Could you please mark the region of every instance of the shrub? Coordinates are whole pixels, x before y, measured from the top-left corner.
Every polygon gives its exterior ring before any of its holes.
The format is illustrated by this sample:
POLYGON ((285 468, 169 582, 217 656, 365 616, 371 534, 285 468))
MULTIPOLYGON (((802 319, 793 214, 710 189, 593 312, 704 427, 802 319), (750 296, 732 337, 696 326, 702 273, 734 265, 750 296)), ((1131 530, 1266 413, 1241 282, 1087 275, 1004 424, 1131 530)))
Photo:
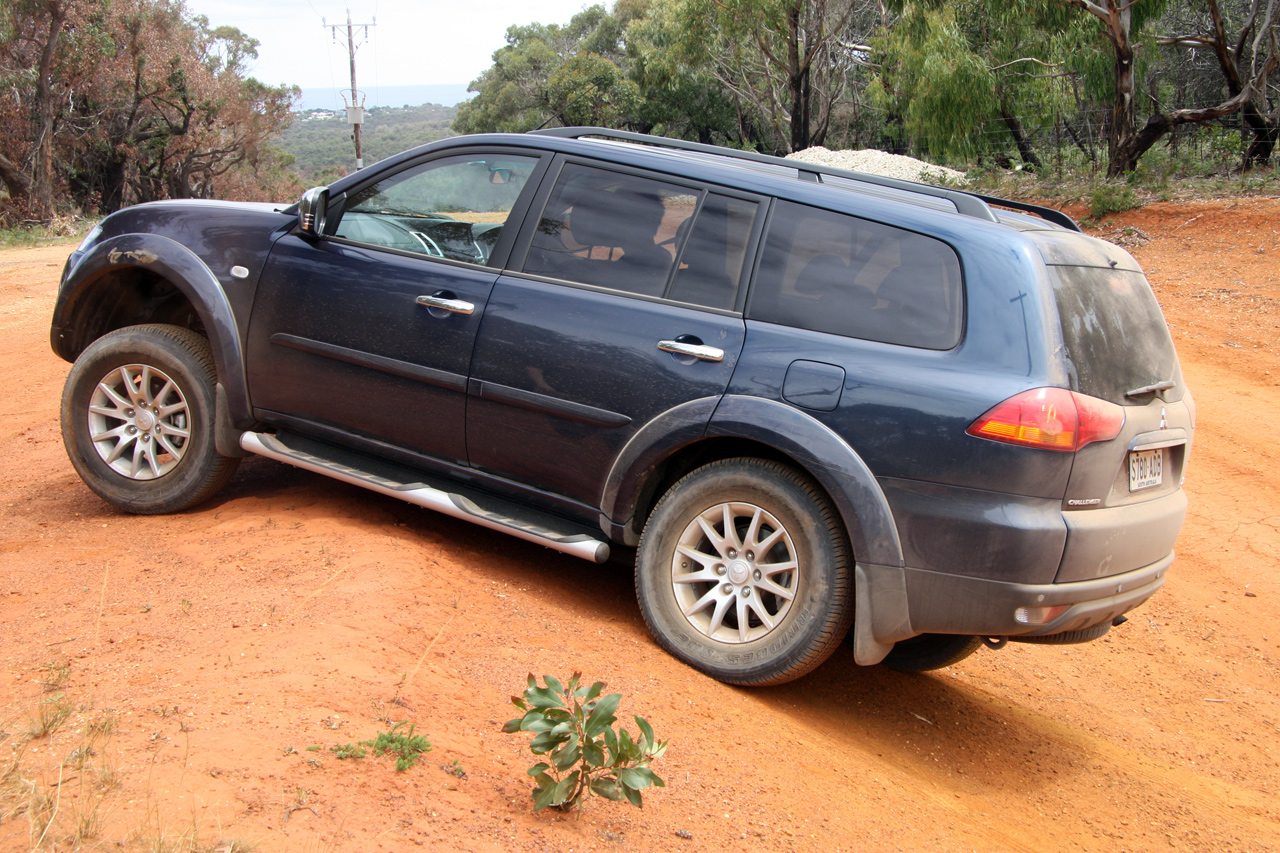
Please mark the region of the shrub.
POLYGON ((1100 218, 1108 214, 1142 207, 1143 202, 1130 186, 1125 185, 1103 184, 1092 191, 1089 195, 1088 202, 1091 215, 1096 218, 1100 218))
POLYGON ((650 762, 664 755, 668 743, 656 741, 651 726, 640 716, 634 718, 641 732, 638 740, 624 729, 614 730, 621 693, 600 697, 604 682, 596 682, 589 687, 579 687, 581 673, 574 673, 566 686, 553 676, 543 676, 544 686, 539 687, 534 675, 529 674, 523 697, 512 697, 512 703, 525 714, 506 723, 503 730, 508 733, 524 731, 536 734, 529 746, 534 755, 546 755, 550 761, 539 761, 527 771, 536 784, 532 791, 535 811, 550 806, 568 811, 580 805, 587 792, 615 801, 624 799, 636 806, 642 806, 641 790, 649 786, 666 787, 662 779, 648 767, 650 762))

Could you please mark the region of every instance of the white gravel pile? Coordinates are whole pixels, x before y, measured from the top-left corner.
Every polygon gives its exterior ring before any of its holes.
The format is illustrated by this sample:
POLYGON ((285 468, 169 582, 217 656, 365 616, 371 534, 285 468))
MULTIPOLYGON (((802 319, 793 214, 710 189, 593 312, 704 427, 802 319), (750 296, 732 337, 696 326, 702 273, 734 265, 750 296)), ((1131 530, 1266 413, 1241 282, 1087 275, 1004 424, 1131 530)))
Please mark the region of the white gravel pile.
POLYGON ((897 155, 873 149, 832 151, 824 147, 818 146, 787 155, 787 158, 814 164, 869 173, 889 177, 914 181, 936 182, 945 180, 952 183, 963 184, 966 180, 965 173, 944 167, 930 164, 912 157, 897 155))

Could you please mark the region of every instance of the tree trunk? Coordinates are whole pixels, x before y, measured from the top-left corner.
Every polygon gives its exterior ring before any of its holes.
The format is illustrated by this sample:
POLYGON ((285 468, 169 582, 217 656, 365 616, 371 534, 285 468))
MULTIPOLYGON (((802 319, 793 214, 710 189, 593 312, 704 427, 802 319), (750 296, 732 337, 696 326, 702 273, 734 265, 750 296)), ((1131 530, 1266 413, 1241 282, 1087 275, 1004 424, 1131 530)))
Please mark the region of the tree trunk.
POLYGON ((52 0, 47 7, 49 13, 48 34, 42 47, 37 69, 35 100, 38 121, 35 152, 31 185, 31 197, 32 213, 37 217, 47 219, 52 217, 54 211, 53 198, 54 147, 53 140, 56 112, 52 75, 57 46, 66 18, 66 12, 59 0, 52 0))
POLYGON ((809 105, 810 83, 808 69, 803 66, 800 48, 800 23, 801 3, 792 3, 787 11, 788 33, 788 84, 790 92, 790 142, 792 151, 800 151, 810 147, 809 123, 809 105))
POLYGON ((1073 142, 1086 157, 1092 163, 1096 161, 1096 156, 1094 150, 1090 147, 1085 145, 1078 133, 1069 123, 1064 120, 1061 124, 1073 142))
POLYGON ((1246 103, 1243 116, 1254 135, 1244 157, 1244 170, 1265 166, 1270 159, 1280 138, 1280 126, 1270 122, 1256 110, 1252 103, 1246 103))
POLYGON ((1155 140, 1145 144, 1137 154, 1133 153, 1141 144, 1137 138, 1139 134, 1136 128, 1136 68, 1132 46, 1129 40, 1129 24, 1130 12, 1127 6, 1116 14, 1124 29, 1110 31, 1115 54, 1115 95, 1111 113, 1110 132, 1108 136, 1108 159, 1107 178, 1113 178, 1136 168, 1138 157, 1153 145, 1155 140))
POLYGON ((1002 117, 1012 136, 1024 165, 1034 170, 1041 168, 1042 163, 1026 136, 1024 128, 1018 117, 1007 110, 1002 110, 1002 117))
POLYGON ((18 166, 0 153, 0 182, 4 183, 11 200, 19 203, 25 201, 30 191, 31 181, 18 166))

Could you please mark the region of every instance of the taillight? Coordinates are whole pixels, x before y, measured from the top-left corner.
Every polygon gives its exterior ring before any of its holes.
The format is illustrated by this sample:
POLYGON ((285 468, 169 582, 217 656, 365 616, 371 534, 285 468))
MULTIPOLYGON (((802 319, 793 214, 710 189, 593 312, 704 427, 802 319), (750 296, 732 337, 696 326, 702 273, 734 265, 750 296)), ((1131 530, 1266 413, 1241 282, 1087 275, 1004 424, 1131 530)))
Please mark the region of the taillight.
POLYGON ((1023 392, 997 405, 973 423, 967 430, 970 435, 1002 442, 1050 450, 1075 451, 1093 442, 1111 440, 1117 436, 1124 424, 1125 414, 1123 407, 1113 403, 1060 388, 1046 387, 1023 392))

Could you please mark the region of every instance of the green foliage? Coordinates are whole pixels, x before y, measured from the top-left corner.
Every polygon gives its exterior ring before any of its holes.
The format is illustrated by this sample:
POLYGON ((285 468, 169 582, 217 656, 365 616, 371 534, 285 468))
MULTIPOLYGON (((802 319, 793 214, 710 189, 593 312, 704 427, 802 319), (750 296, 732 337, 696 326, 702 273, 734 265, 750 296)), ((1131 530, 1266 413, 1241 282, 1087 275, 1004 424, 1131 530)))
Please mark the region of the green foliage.
POLYGON ((1088 204, 1091 215, 1095 218, 1100 218, 1108 214, 1139 208, 1144 203, 1129 185, 1105 183, 1099 186, 1088 195, 1088 204))
POLYGON ((421 755, 431 750, 431 745, 424 736, 415 735, 415 726, 411 724, 405 734, 398 731, 406 722, 395 723, 388 731, 379 733, 374 740, 360 742, 359 746, 369 746, 376 755, 392 754, 397 756, 396 765, 397 771, 405 771, 413 767, 421 755))
MULTIPOLYGON (((309 110, 302 113, 279 137, 275 146, 292 158, 292 167, 311 183, 328 183, 355 167, 351 125, 347 124, 344 113, 327 110, 309 110)), ((366 165, 410 148, 450 136, 457 108, 427 104, 400 108, 378 107, 370 109, 362 129, 362 147, 366 165)))
POLYGON ((563 125, 586 117, 590 123, 628 124, 638 96, 633 83, 626 79, 619 66, 626 52, 620 42, 625 21, 596 4, 575 15, 567 25, 535 23, 507 28, 506 45, 493 54, 494 64, 469 86, 478 96, 460 106, 455 126, 460 133, 528 131, 554 120, 563 125))
POLYGON ((367 753, 361 744, 337 744, 330 746, 330 751, 334 753, 339 760, 348 759, 360 759, 366 757, 367 753))
POLYGON ((509 733, 524 731, 536 734, 529 746, 534 755, 547 756, 548 761, 538 761, 526 772, 536 781, 532 793, 535 811, 549 806, 569 810, 579 806, 588 792, 615 801, 625 800, 638 807, 642 805, 641 790, 650 786, 665 787, 664 781, 648 767, 650 762, 664 755, 668 742, 656 741, 651 726, 640 716, 634 718, 641 732, 637 739, 624 729, 613 729, 621 694, 600 695, 605 685, 597 681, 589 687, 580 687, 581 673, 574 673, 566 685, 553 676, 543 676, 544 687, 530 673, 523 697, 512 697, 512 703, 525 714, 507 722, 502 731, 509 733))
POLYGON ((735 141, 738 121, 731 96, 721 83, 686 56, 683 0, 619 0, 611 12, 598 4, 581 11, 565 25, 533 24, 508 28, 507 45, 493 54, 494 64, 470 85, 476 97, 459 107, 454 129, 461 133, 526 131, 545 125, 601 125, 705 141, 735 141))

